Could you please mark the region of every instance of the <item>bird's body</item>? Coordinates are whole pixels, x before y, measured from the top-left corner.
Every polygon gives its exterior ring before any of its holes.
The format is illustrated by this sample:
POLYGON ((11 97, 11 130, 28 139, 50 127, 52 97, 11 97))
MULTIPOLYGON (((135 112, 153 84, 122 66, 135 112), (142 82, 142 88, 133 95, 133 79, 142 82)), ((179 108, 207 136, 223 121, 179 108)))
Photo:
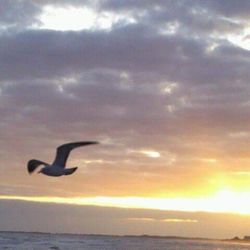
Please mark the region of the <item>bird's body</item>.
POLYGON ((57 150, 55 159, 53 163, 52 164, 48 164, 48 163, 33 159, 29 161, 27 166, 29 174, 33 173, 36 168, 41 165, 45 165, 44 166, 39 172, 39 173, 43 173, 44 175, 56 177, 73 174, 77 169, 77 167, 69 168, 65 168, 68 157, 72 149, 79 147, 94 144, 98 144, 98 142, 92 141, 86 141, 84 142, 76 142, 64 144, 58 147, 57 150))
POLYGON ((39 171, 39 173, 43 173, 45 175, 57 177, 64 175, 69 175, 73 173, 77 170, 78 167, 68 168, 63 168, 59 166, 55 165, 47 165, 39 171))

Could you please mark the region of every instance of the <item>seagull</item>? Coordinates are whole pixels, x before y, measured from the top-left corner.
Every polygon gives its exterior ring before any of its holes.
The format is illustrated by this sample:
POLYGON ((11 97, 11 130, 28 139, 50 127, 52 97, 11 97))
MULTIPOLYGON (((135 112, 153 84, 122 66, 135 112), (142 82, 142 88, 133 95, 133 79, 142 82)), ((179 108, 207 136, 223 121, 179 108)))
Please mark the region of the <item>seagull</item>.
POLYGON ((94 144, 98 144, 98 142, 94 141, 83 141, 81 142, 75 142, 64 144, 58 147, 57 146, 56 156, 54 162, 51 164, 38 160, 34 159, 29 160, 27 166, 28 171, 30 174, 33 173, 36 168, 41 165, 45 166, 37 173, 41 173, 48 176, 58 177, 64 175, 70 175, 74 173, 77 169, 77 167, 69 168, 65 168, 66 162, 71 151, 75 148, 94 144))

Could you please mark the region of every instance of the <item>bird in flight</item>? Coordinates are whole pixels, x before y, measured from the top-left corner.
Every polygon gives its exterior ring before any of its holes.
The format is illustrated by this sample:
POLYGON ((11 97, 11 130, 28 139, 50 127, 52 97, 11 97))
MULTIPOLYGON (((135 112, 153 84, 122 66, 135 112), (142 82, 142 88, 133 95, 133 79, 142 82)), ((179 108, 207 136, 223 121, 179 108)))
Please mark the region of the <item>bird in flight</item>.
POLYGON ((56 152, 56 156, 54 161, 51 165, 45 162, 39 160, 33 159, 28 162, 27 167, 29 174, 33 173, 36 168, 41 165, 45 166, 37 173, 41 173, 48 176, 52 176, 56 177, 64 175, 70 175, 74 173, 76 171, 77 167, 69 168, 65 168, 68 157, 71 151, 72 150, 78 147, 90 145, 94 144, 98 144, 98 142, 94 141, 85 141, 81 142, 75 142, 64 144, 58 147, 56 152))

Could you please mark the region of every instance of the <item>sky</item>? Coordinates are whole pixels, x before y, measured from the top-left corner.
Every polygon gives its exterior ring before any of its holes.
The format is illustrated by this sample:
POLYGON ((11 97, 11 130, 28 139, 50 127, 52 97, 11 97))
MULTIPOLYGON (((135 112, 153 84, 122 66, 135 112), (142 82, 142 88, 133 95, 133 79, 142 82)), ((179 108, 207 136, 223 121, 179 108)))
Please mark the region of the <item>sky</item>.
POLYGON ((0 230, 9 230, 127 234, 162 234, 188 236, 228 237, 237 234, 243 235, 250 223, 250 164, 249 144, 250 140, 250 81, 250 1, 220 0, 165 0, 145 1, 99 0, 92 1, 68 0, 55 1, 45 0, 2 0, 0 7, 0 211, 0 218, 6 221, 0 225, 0 230), (35 174, 29 175, 26 168, 27 161, 34 158, 47 162, 53 162, 56 147, 64 142, 94 140, 101 144, 77 149, 71 153, 68 163, 70 167, 79 166, 75 174, 67 177, 55 178, 35 174), (60 226, 56 220, 52 228, 46 214, 50 211, 69 214, 69 208, 76 210, 74 219, 65 218, 60 226), (94 222, 79 224, 83 219, 85 211, 94 222), (26 219, 32 213, 34 219, 24 223, 19 217, 21 212, 26 219), (15 216, 12 220, 7 211, 11 208, 15 216), (35 215, 36 211, 40 213, 40 220, 35 215), (99 226, 106 222, 105 229, 99 226), (205 224, 207 231, 201 230, 205 224))

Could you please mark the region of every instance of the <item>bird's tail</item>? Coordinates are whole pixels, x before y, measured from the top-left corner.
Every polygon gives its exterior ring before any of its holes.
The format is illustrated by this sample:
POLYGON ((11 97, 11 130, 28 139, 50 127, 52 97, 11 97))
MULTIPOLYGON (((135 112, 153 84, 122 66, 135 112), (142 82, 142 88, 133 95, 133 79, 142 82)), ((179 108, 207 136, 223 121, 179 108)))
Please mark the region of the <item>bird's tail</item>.
POLYGON ((74 173, 77 169, 79 167, 75 167, 73 168, 68 168, 64 170, 64 174, 66 175, 70 175, 74 173))

